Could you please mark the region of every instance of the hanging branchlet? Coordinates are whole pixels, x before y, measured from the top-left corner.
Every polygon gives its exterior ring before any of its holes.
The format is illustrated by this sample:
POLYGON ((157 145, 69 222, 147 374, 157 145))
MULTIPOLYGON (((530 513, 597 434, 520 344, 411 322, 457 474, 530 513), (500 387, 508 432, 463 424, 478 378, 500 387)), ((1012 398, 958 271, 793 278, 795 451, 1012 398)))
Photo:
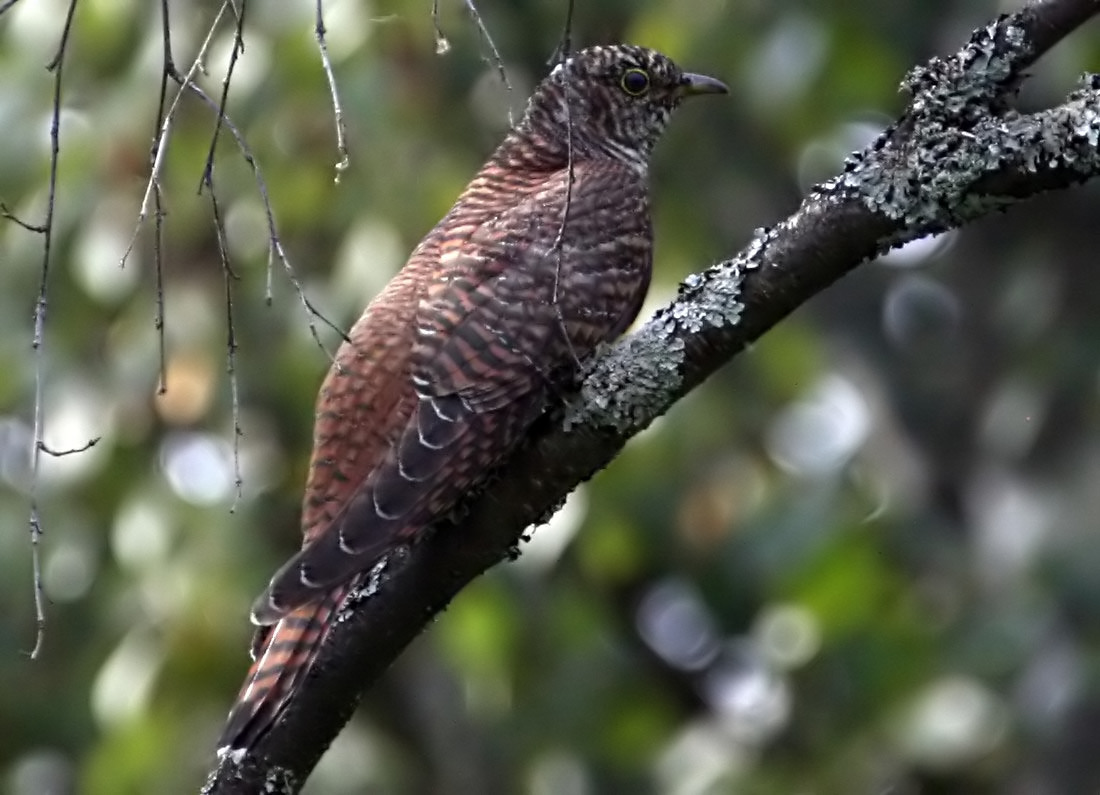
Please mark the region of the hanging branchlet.
MULTIPOLYGON (((30 452, 30 487, 29 526, 34 600, 36 621, 35 642, 28 656, 36 660, 43 649, 46 628, 45 599, 41 566, 40 543, 44 531, 38 503, 41 454, 61 456, 80 452, 94 446, 98 438, 70 451, 53 451, 44 441, 45 348, 49 282, 57 195, 57 178, 60 150, 61 113, 64 64, 68 49, 77 0, 70 0, 56 53, 45 68, 54 75, 50 131, 50 146, 47 203, 44 219, 41 224, 32 224, 19 219, 4 206, 2 216, 28 231, 41 235, 43 239, 38 293, 34 304, 32 345, 34 362, 34 393, 32 446, 30 452)), ((14 3, 9 3, 0 8, 0 14, 11 8, 14 3)))
POLYGON ((347 135, 339 93, 330 58, 327 45, 323 11, 323 0, 316 0, 315 13, 315 36, 318 46, 323 68, 330 94, 336 131, 337 145, 339 159, 335 165, 336 174, 334 180, 335 184, 339 184, 342 174, 349 168, 350 162, 346 139, 347 135))

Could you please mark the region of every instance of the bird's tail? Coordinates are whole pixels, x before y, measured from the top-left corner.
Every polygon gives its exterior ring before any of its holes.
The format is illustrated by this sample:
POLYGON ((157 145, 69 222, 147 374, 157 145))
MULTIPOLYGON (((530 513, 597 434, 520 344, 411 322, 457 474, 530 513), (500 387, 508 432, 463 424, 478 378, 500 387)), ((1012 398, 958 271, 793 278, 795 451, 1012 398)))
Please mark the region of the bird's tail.
POLYGON ((218 754, 252 747, 272 726, 306 675, 318 653, 336 612, 351 588, 350 584, 343 584, 329 592, 320 600, 302 606, 287 615, 272 627, 259 627, 253 654, 254 661, 232 709, 218 744, 218 754))

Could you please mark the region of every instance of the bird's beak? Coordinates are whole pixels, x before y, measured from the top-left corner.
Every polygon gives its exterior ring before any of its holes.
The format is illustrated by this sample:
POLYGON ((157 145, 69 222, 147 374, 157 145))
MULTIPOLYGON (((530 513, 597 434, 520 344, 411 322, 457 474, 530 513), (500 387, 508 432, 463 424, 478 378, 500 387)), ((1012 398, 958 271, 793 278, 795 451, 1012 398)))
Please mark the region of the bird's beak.
POLYGON ((705 75, 693 73, 684 73, 679 90, 681 96, 690 96, 710 94, 725 94, 730 92, 728 86, 715 78, 705 75))

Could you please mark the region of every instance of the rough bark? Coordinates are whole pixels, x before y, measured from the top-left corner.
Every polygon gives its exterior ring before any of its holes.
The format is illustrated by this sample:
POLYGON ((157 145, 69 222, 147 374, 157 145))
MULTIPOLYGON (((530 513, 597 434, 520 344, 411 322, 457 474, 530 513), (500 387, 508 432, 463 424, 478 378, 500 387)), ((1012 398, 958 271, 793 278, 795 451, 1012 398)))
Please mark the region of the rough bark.
POLYGON ((1011 102, 1027 67, 1100 10, 1100 0, 1038 0, 977 30, 962 50, 913 69, 902 84, 912 98, 902 116, 866 150, 851 157, 842 174, 815 188, 791 217, 772 229, 760 229, 744 251, 685 280, 675 301, 595 361, 580 390, 563 415, 541 422, 529 445, 510 460, 490 490, 473 500, 462 517, 444 523, 389 567, 331 633, 315 671, 269 735, 244 758, 221 760, 209 777, 203 793, 297 792, 325 749, 349 719, 362 693, 466 584, 496 563, 514 556, 526 528, 549 516, 573 488, 613 460, 624 444, 709 375, 804 302, 855 267, 894 246, 960 226, 1045 191, 1066 188, 1100 174, 1100 79, 1090 76, 1058 106, 1032 114, 1017 113, 1011 102))

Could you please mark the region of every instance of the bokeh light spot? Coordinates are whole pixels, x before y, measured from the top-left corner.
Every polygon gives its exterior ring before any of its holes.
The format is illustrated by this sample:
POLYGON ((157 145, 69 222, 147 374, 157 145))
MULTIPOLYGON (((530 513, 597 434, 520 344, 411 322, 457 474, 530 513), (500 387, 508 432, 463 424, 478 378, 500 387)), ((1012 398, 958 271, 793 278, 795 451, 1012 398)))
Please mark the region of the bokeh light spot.
POLYGON ((223 439, 209 434, 191 433, 177 433, 169 436, 162 443, 160 457, 161 467, 172 489, 180 498, 197 505, 211 505, 227 499, 234 489, 234 476, 231 445, 223 439))

